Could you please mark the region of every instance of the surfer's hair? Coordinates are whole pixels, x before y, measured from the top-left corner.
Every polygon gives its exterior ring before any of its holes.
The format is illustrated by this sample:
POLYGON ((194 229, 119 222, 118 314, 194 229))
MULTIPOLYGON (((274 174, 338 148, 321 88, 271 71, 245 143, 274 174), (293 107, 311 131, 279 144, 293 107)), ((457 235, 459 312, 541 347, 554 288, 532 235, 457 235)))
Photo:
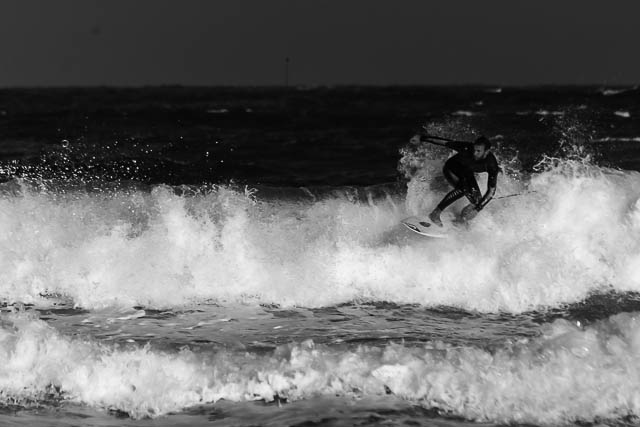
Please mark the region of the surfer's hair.
POLYGON ((476 145, 483 145, 485 150, 487 150, 491 148, 491 144, 492 145, 490 140, 484 136, 480 136, 475 140, 473 144, 476 145))

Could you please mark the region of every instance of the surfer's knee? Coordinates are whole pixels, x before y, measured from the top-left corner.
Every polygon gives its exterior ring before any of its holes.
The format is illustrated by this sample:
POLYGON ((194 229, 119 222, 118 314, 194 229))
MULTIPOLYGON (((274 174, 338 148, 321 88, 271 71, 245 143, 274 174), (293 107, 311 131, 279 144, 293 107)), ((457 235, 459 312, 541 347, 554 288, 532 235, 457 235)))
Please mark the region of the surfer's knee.
POLYGON ((465 195, 471 204, 476 205, 480 204, 481 198, 481 194, 479 190, 480 189, 472 188, 466 188, 464 192, 465 195))

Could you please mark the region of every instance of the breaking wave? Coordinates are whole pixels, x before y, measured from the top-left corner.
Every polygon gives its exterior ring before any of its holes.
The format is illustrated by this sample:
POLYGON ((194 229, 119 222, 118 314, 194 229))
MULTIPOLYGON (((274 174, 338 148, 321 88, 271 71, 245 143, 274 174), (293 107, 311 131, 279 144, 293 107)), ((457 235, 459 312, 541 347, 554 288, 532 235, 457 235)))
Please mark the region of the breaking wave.
POLYGON ((124 412, 135 418, 159 416, 191 406, 219 401, 282 400, 292 401, 328 395, 349 398, 393 394, 430 409, 476 421, 510 422, 555 425, 568 422, 616 419, 640 414, 640 374, 636 366, 640 351, 640 326, 637 314, 620 314, 586 327, 563 320, 544 325, 541 337, 511 343, 494 350, 435 342, 419 347, 407 347, 401 344, 389 344, 383 347, 330 347, 314 344, 311 340, 281 346, 269 354, 236 353, 223 350, 213 353, 198 353, 185 348, 176 352, 159 351, 149 347, 107 345, 62 335, 42 321, 25 313, 2 314, 0 333, 0 402, 28 406, 33 402, 70 401, 95 407, 124 412))
MULTIPOLYGON (((250 302, 309 307, 328 306, 351 301, 387 301, 429 306, 446 305, 475 310, 516 312, 576 302, 599 290, 640 291, 640 173, 607 169, 576 160, 548 160, 543 169, 525 180, 508 172, 500 178, 500 196, 513 196, 494 200, 467 228, 460 228, 446 240, 433 240, 416 235, 397 225, 403 217, 427 212, 447 190, 437 184, 439 163, 427 164, 410 180, 406 193, 360 196, 339 190, 316 197, 261 197, 261 193, 224 187, 184 190, 161 186, 148 191, 132 189, 97 192, 82 190, 58 192, 44 191, 13 183, 6 184, 0 198, 0 298, 6 302, 46 303, 50 297, 64 297, 81 307, 126 306, 170 307, 201 302, 250 302)), ((462 207, 454 205, 442 218, 449 219, 462 207)))

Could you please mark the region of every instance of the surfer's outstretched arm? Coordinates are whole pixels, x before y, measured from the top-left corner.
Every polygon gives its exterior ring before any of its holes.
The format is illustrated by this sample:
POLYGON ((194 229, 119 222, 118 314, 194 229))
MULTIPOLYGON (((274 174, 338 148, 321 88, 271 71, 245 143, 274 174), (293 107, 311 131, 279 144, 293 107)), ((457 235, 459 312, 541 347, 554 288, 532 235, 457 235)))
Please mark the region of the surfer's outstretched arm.
POLYGON ((420 141, 425 142, 427 142, 435 145, 447 147, 449 143, 448 142, 438 141, 431 139, 427 137, 420 136, 420 141))
POLYGON ((427 142, 432 144, 449 148, 459 152, 467 148, 470 144, 469 142, 461 141, 457 141, 444 138, 436 137, 430 135, 420 134, 416 134, 411 138, 410 142, 416 144, 420 142, 427 142))
POLYGON ((441 146, 447 146, 447 142, 435 140, 424 136, 425 135, 419 134, 415 134, 409 141, 413 144, 417 144, 421 142, 426 142, 441 146))

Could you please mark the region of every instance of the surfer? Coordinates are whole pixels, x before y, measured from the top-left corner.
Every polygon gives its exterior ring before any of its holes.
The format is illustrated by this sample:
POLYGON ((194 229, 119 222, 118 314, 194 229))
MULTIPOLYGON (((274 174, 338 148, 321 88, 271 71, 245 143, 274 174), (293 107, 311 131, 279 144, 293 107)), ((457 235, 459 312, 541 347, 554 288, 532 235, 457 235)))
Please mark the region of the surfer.
POLYGON ((429 219, 438 226, 442 226, 440 215, 444 209, 465 195, 471 204, 463 209, 461 216, 467 220, 472 218, 488 204, 496 192, 497 176, 500 171, 496 158, 491 151, 491 141, 482 135, 473 142, 456 141, 444 138, 427 135, 415 135, 419 140, 450 148, 458 152, 446 161, 442 173, 453 188, 429 215, 429 219), (474 174, 484 172, 488 173, 487 191, 482 196, 474 174))

